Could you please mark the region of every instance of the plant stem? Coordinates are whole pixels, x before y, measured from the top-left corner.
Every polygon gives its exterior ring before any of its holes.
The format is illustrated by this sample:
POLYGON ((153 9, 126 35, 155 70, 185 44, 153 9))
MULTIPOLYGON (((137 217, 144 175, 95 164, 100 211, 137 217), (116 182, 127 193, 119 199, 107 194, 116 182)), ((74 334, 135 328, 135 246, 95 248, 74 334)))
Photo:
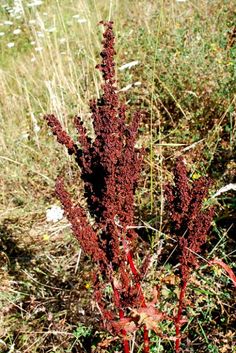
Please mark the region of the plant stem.
POLYGON ((178 353, 180 350, 181 338, 180 333, 181 335, 181 329, 182 323, 181 321, 182 317, 182 313, 184 306, 185 293, 186 293, 187 282, 188 281, 184 280, 181 285, 181 289, 180 293, 179 302, 178 312, 175 321, 176 339, 175 348, 175 352, 178 353))
MULTIPOLYGON (((139 296, 141 303, 141 307, 146 308, 147 306, 145 300, 145 299, 140 282, 138 279, 139 274, 137 270, 133 261, 132 255, 131 251, 128 251, 127 254, 127 258, 132 272, 136 280, 136 286, 138 290, 139 296)), ((144 325, 144 332, 143 336, 144 340, 144 353, 148 353, 150 352, 149 341, 148 331, 146 327, 146 325, 144 325)))
POLYGON ((149 341, 148 331, 145 325, 144 328, 144 332, 143 336, 144 340, 144 353, 148 353, 150 352, 149 341))
MULTIPOLYGON (((116 307, 119 307, 119 318, 121 319, 125 317, 124 312, 122 308, 120 308, 120 296, 119 292, 115 287, 113 283, 113 286, 114 300, 116 307)), ((123 343, 124 353, 130 353, 129 342, 125 337, 126 337, 126 331, 127 330, 123 329, 121 331, 123 338, 123 343)))

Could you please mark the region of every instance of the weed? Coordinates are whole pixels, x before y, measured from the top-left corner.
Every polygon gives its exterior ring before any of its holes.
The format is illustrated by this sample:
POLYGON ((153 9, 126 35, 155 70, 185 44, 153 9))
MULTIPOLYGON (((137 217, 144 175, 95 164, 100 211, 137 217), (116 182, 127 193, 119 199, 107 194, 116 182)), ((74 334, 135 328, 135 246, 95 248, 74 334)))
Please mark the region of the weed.
MULTIPOLYGON (((141 107, 148 113, 142 118, 137 145, 145 146, 146 152, 135 199, 138 240, 141 250, 135 249, 134 260, 140 265, 145 253, 151 249, 151 264, 142 281, 142 286, 148 300, 152 297, 151 287, 161 285, 161 308, 157 302, 155 306, 172 317, 178 304, 179 267, 175 249, 176 239, 168 231, 167 208, 164 204, 164 185, 171 180, 172 163, 178 155, 184 155, 192 179, 208 174, 213 180, 209 198, 222 187, 235 182, 235 70, 235 43, 234 39, 235 11, 234 2, 217 0, 210 2, 199 0, 196 5, 193 1, 149 2, 142 0, 138 2, 116 1, 42 1, 41 5, 28 7, 33 1, 3 1, 0 6, 0 218, 1 225, 0 296, 0 349, 7 352, 11 350, 28 353, 64 352, 76 341, 72 333, 80 323, 85 326, 94 326, 98 339, 89 349, 95 352, 122 351, 122 346, 111 340, 110 346, 104 347, 97 342, 109 340, 110 336, 99 329, 100 316, 91 296, 92 281, 90 275, 93 266, 71 235, 70 226, 65 218, 54 223, 47 221, 46 210, 58 203, 53 192, 55 175, 61 172, 62 164, 67 172, 67 188, 73 193, 76 188, 70 184, 72 179, 78 180, 75 197, 79 204, 86 206, 77 167, 64 151, 56 147, 43 121, 43 114, 51 111, 59 118, 63 128, 75 137, 76 133, 72 128, 71 116, 80 115, 92 139, 92 125, 87 102, 93 96, 99 97, 101 77, 94 69, 100 49, 100 30, 97 24, 102 18, 113 18, 115 22, 117 49, 117 62, 119 67, 128 62, 139 61, 139 65, 119 71, 118 91, 125 88, 126 104, 136 110, 141 107), (22 4, 25 13, 21 18, 12 10, 17 2, 22 4), (21 28, 19 35, 12 33, 21 28), (15 47, 6 46, 13 41, 15 47)), ((232 282, 224 269, 216 265, 209 267, 206 262, 214 258, 221 259, 231 267, 235 266, 235 192, 231 190, 218 196, 214 201, 217 205, 217 213, 206 244, 203 248, 203 264, 193 270, 186 294, 188 323, 182 327, 182 349, 191 352, 209 352, 208 345, 216 345, 220 353, 235 351, 235 303, 232 282), (201 323, 209 342, 204 339, 197 318, 201 323)), ((151 349, 162 347, 165 352, 173 353, 174 343, 157 337, 154 332, 149 334, 152 344, 151 349)), ((142 352, 141 335, 132 335, 130 344, 133 351, 142 352)), ((175 335, 173 323, 165 321, 158 324, 165 334, 175 335)), ((112 287, 104 287, 106 304, 112 300, 112 287)), ((83 338, 73 346, 75 352, 85 351, 83 338)))
MULTIPOLYGON (((58 119, 53 114, 45 117, 59 143, 63 144, 67 149, 69 154, 74 154, 81 171, 81 176, 85 185, 85 193, 90 214, 96 222, 95 228, 90 225, 85 211, 80 205, 74 206, 61 178, 57 180, 56 193, 63 206, 68 219, 72 225, 73 231, 85 253, 89 255, 97 266, 97 274, 94 274, 95 298, 104 319, 104 326, 123 335, 124 352, 129 353, 129 344, 125 337, 127 333, 133 330, 136 326, 131 319, 126 317, 127 308, 147 308, 140 283, 141 275, 137 270, 133 260, 132 249, 137 236, 136 232, 131 227, 134 222, 134 194, 142 160, 142 151, 138 151, 135 147, 136 137, 141 113, 137 111, 128 127, 126 123, 126 106, 120 102, 115 85, 114 42, 114 35, 112 30, 113 22, 105 22, 106 29, 104 33, 103 48, 101 53, 102 63, 96 67, 102 72, 104 81, 103 94, 100 99, 90 101, 90 107, 92 114, 95 137, 94 142, 89 138, 80 118, 75 118, 75 125, 78 131, 81 149, 63 129, 58 119), (115 320, 117 314, 106 308, 104 304, 103 293, 104 285, 107 281, 111 283, 113 290, 113 302, 120 319, 117 324, 115 320)), ((149 353, 148 332, 144 324, 144 351, 149 353)))

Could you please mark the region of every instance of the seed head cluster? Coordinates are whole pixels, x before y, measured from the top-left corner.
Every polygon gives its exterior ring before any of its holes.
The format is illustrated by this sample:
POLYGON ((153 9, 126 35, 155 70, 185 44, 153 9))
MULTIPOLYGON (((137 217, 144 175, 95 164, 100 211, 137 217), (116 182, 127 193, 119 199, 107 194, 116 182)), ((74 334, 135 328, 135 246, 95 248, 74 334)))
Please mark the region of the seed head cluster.
POLYGON ((187 175, 186 165, 181 157, 174 168, 174 185, 168 185, 166 188, 166 198, 168 205, 169 213, 171 220, 172 230, 178 237, 182 278, 186 282, 191 268, 197 265, 197 261, 196 254, 200 252, 202 246, 206 241, 206 237, 212 221, 214 213, 214 208, 212 207, 208 210, 202 210, 204 199, 208 196, 208 191, 211 181, 203 177, 196 180, 191 185, 187 175))
MULTIPOLYGON (((134 113, 131 123, 127 125, 126 105, 120 102, 116 86, 114 57, 115 53, 114 45, 113 22, 102 22, 106 29, 103 35, 103 49, 101 53, 102 61, 97 67, 101 72, 104 82, 102 86, 103 93, 99 99, 90 101, 90 107, 95 137, 93 141, 89 137, 80 117, 75 118, 74 123, 78 133, 78 143, 73 140, 63 129, 58 119, 53 114, 45 117, 49 126, 59 142, 66 147, 69 153, 74 155, 81 172, 81 177, 84 182, 84 192, 87 203, 87 211, 80 205, 74 205, 69 194, 65 189, 63 178, 59 177, 56 184, 56 193, 62 204, 66 215, 72 226, 73 231, 85 253, 89 255, 98 266, 103 277, 112 280, 115 295, 114 299, 116 307, 122 307, 131 305, 132 299, 136 300, 138 296, 137 278, 127 266, 127 254, 131 259, 131 253, 127 250, 132 247, 137 235, 133 228, 127 227, 134 224, 134 196, 144 152, 135 148, 139 123, 141 116, 140 112, 134 113), (87 215, 88 211, 95 222, 93 226, 89 223, 87 215)), ((103 288, 98 276, 95 276, 95 295, 105 318, 109 320, 114 316, 106 310, 102 302, 102 294, 103 288)))

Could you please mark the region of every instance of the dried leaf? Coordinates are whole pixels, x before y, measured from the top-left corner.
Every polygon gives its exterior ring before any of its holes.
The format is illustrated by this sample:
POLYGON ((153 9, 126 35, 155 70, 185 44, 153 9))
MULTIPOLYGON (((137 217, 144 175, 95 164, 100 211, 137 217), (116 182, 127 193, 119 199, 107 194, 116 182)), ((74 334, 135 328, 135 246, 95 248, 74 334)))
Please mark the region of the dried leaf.
POLYGON ((164 283, 167 283, 172 285, 176 285, 178 282, 178 277, 173 274, 172 274, 165 276, 163 280, 164 283))
POLYGON ((131 318, 123 318, 118 321, 114 321, 112 322, 112 326, 115 330, 118 333, 125 329, 126 333, 133 332, 137 329, 137 327, 134 322, 133 322, 131 318))
POLYGON ((149 331, 150 330, 156 331, 157 329, 157 323, 165 318, 165 315, 159 311, 153 306, 151 306, 144 308, 140 308, 136 310, 133 310, 134 315, 139 317, 138 325, 145 325, 149 331))

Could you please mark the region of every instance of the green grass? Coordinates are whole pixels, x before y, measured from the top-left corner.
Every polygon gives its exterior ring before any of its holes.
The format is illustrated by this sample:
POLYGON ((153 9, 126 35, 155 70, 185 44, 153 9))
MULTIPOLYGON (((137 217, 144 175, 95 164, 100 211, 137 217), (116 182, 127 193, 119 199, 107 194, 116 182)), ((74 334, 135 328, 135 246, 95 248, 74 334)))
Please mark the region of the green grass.
MULTIPOLYGON (((142 235, 147 242, 151 242, 153 252, 159 251, 160 255, 154 262, 145 284, 147 297, 153 283, 160 284, 160 277, 164 282, 163 300, 166 312, 173 313, 176 297, 173 293, 173 285, 165 281, 166 276, 176 276, 177 270, 172 256, 165 266, 161 266, 174 248, 168 239, 167 217, 164 206, 163 187, 171 177, 171 168, 176 157, 181 154, 185 157, 192 178, 208 174, 213 180, 212 193, 222 186, 235 181, 235 134, 236 72, 235 11, 233 1, 161 1, 101 1, 47 0, 40 6, 29 8, 26 1, 22 1, 25 12, 19 19, 10 16, 14 1, 2 1, 0 12, 0 50, 0 236, 1 265, 0 274, 0 352, 84 352, 86 345, 94 347, 92 352, 119 351, 118 341, 111 341, 111 347, 103 347, 101 343, 112 338, 98 328, 100 318, 89 287, 91 264, 83 255, 78 265, 79 248, 65 219, 56 224, 46 223, 46 209, 53 204, 58 204, 54 194, 54 181, 61 170, 69 171, 69 179, 78 174, 65 151, 55 143, 43 119, 45 113, 54 112, 71 134, 76 135, 71 123, 73 115, 79 114, 91 132, 91 123, 88 105, 89 99, 99 96, 101 76, 94 68, 99 61, 102 33, 102 27, 97 25, 100 20, 112 18, 115 22, 117 66, 135 60, 140 63, 129 70, 117 71, 119 89, 137 81, 141 81, 141 86, 134 86, 125 93, 124 97, 133 111, 141 106, 147 113, 140 128, 140 142, 147 150, 137 197, 137 224, 144 222, 157 230, 145 229, 142 235), (18 28, 22 31, 18 35, 12 32, 18 28), (10 49, 8 43, 15 43, 10 49)), ((234 348, 233 327, 233 294, 231 282, 221 271, 203 265, 193 275, 188 295, 196 305, 189 309, 190 320, 186 329, 190 342, 189 352, 232 352, 234 348)), ((235 259, 233 234, 235 229, 235 194, 228 192, 217 199, 217 214, 205 254, 222 259, 233 267, 235 259)), ((153 335, 153 352, 173 352, 173 342, 161 341, 153 335)), ((138 348, 139 337, 135 337, 133 342, 136 352, 138 348)), ((171 330, 165 321, 162 325, 164 331, 171 330)))

